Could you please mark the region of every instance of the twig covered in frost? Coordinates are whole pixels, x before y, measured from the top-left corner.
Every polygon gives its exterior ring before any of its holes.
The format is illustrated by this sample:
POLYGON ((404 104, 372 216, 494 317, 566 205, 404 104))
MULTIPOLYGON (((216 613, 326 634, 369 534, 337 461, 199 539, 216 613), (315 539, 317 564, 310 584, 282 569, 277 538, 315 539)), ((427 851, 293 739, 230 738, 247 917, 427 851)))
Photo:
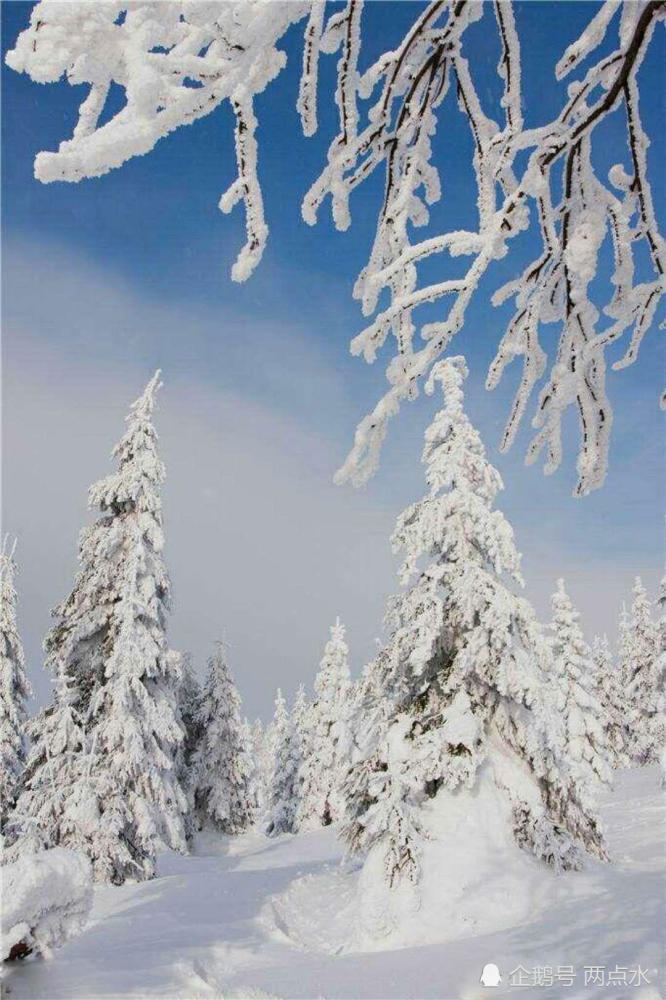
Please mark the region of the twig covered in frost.
MULTIPOLYGON (((518 279, 496 293, 495 305, 515 296, 516 308, 487 377, 488 388, 496 386, 507 364, 522 354, 523 374, 504 435, 503 448, 510 446, 536 383, 546 372, 547 357, 539 341, 540 323, 557 321, 561 330, 557 354, 539 398, 534 424, 538 431, 527 453, 530 462, 546 449, 546 472, 553 472, 562 461, 561 423, 564 410, 575 405, 582 430, 576 492, 581 495, 602 484, 606 473, 612 413, 605 389, 605 347, 629 330, 633 332, 625 358, 613 367, 620 368, 634 360, 664 289, 663 244, 655 220, 645 162, 647 140, 640 123, 636 77, 657 20, 665 12, 663 1, 623 7, 617 50, 589 69, 582 82, 572 86, 563 113, 546 127, 525 131, 521 111, 519 45, 510 3, 495 3, 494 10, 502 42, 503 128, 486 114, 459 45, 463 31, 482 11, 478 5, 432 3, 421 16, 401 49, 377 62, 376 76, 386 79, 380 101, 368 112, 371 125, 359 143, 359 154, 340 182, 348 192, 379 162, 386 160, 386 192, 371 256, 355 287, 366 315, 374 314, 381 290, 388 288, 392 300, 352 342, 352 350, 372 362, 391 332, 396 339, 396 353, 386 368, 390 388, 357 428, 354 446, 336 478, 362 484, 375 472, 388 423, 403 401, 417 395, 418 385, 464 323, 467 306, 492 261, 508 253, 508 240, 529 226, 528 204, 535 203, 543 250, 518 279), (408 228, 428 223, 428 205, 441 197, 429 141, 436 128, 435 110, 446 91, 448 75, 455 81, 460 109, 467 117, 474 142, 474 164, 478 195, 478 232, 471 234, 445 234, 412 245, 408 228), (633 176, 617 165, 611 172, 610 184, 621 189, 620 198, 595 176, 591 161, 593 129, 620 104, 625 108, 633 176), (607 228, 615 244, 614 295, 603 311, 615 322, 599 331, 599 313, 586 291, 599 269, 599 253, 607 228), (434 253, 473 258, 464 276, 420 288, 415 263, 434 253), (416 307, 454 295, 444 319, 420 325, 425 347, 414 348, 416 307), (647 242, 654 270, 653 281, 634 282, 634 243, 647 242), (520 181, 514 175, 517 152, 532 150, 520 181), (554 166, 564 159, 564 192, 558 200, 554 166), (412 59, 407 81, 399 81, 406 49, 412 59), (400 108, 392 118, 388 111, 394 101, 400 108), (445 15, 445 26, 438 29, 438 19, 445 15)), ((559 77, 570 72, 603 41, 618 4, 609 2, 558 64, 559 77)), ((304 216, 310 222, 336 170, 329 166, 304 202, 304 216)))
POLYGON ((606 348, 627 336, 626 355, 613 366, 616 370, 634 362, 664 290, 664 244, 657 227, 647 173, 647 138, 640 120, 637 75, 658 20, 665 17, 666 0, 607 0, 595 9, 585 30, 565 51, 554 70, 558 80, 589 66, 569 88, 561 113, 544 127, 525 128, 522 109, 521 54, 511 1, 434 0, 416 8, 413 22, 396 48, 382 52, 368 68, 362 70, 362 0, 349 0, 326 19, 324 1, 241 0, 226 3, 189 0, 88 3, 41 0, 6 61, 36 80, 91 84, 74 133, 57 151, 37 155, 35 174, 42 181, 97 176, 152 148, 162 136, 205 115, 229 99, 235 113, 238 177, 219 202, 223 212, 244 201, 247 240, 232 270, 232 278, 245 281, 261 258, 268 234, 258 177, 253 101, 286 63, 277 45, 291 24, 307 18, 297 107, 306 136, 317 130, 317 87, 320 53, 339 54, 335 95, 340 125, 322 170, 303 200, 302 217, 311 225, 328 195, 336 228, 343 230, 351 225, 350 194, 379 168, 385 169, 385 188, 372 249, 353 290, 370 322, 351 342, 352 352, 371 362, 392 335, 396 348, 385 369, 390 388, 358 426, 352 450, 336 478, 363 484, 375 471, 388 423, 405 399, 411 399, 465 321, 467 308, 492 262, 508 254, 510 239, 529 228, 532 208, 542 237, 540 253, 519 277, 495 293, 496 305, 512 297, 516 306, 487 377, 491 389, 514 358, 523 358, 523 373, 501 444, 510 447, 537 383, 548 373, 538 399, 528 462, 545 453, 546 473, 561 464, 561 418, 570 405, 577 410, 581 429, 577 494, 599 487, 606 475, 612 411, 606 392, 606 348), (471 231, 445 231, 414 242, 413 230, 429 225, 429 207, 442 198, 432 143, 446 96, 453 89, 473 137, 478 220, 471 231), (494 17, 500 45, 501 122, 489 115, 461 45, 468 26, 483 16, 494 17), (592 162, 594 129, 618 109, 625 115, 629 158, 612 166, 607 182, 596 175, 592 162), (601 309, 611 322, 605 326, 587 288, 600 273, 600 251, 608 232, 614 248, 613 292, 601 309), (470 259, 462 274, 424 286, 417 264, 437 254, 470 259), (558 323, 559 345, 551 364, 538 338, 542 323, 558 323), (125 89, 126 103, 109 121, 100 124, 112 82, 125 89), (444 298, 451 304, 434 322, 422 322, 415 311, 425 304, 442 306, 444 298), (640 248, 647 247, 652 275, 635 274, 640 248), (615 50, 593 60, 615 26, 618 38, 615 50), (391 304, 378 306, 386 288, 391 304), (417 330, 425 344, 415 347, 417 330))
POLYGON ((308 14, 308 2, 249 2, 216 3, 179 1, 128 3, 124 0, 93 3, 77 0, 66 4, 44 0, 33 7, 29 28, 20 35, 14 48, 7 56, 8 65, 42 83, 58 81, 64 73, 71 84, 90 84, 90 90, 80 109, 78 122, 71 139, 62 141, 57 152, 41 152, 35 160, 35 175, 40 181, 75 180, 102 175, 133 157, 150 152, 161 137, 214 111, 226 99, 232 103, 236 116, 236 147, 239 178, 219 203, 223 211, 229 211, 239 199, 245 202, 248 240, 231 272, 235 280, 245 280, 261 257, 267 234, 256 170, 255 120, 251 102, 283 68, 286 56, 275 47, 289 26, 308 14), (100 123, 112 83, 125 90, 125 104, 108 121, 100 123))

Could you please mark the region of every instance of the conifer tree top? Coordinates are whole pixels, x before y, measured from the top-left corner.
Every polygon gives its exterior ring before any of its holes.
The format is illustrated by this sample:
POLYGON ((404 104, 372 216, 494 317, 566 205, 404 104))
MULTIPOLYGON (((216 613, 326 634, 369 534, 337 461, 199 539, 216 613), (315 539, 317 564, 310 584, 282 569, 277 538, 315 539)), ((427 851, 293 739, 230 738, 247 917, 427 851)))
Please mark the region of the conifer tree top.
POLYGON ((563 578, 559 578, 556 583, 556 590, 552 598, 552 602, 554 609, 566 612, 569 617, 574 620, 578 620, 579 616, 578 612, 574 607, 566 590, 565 582, 563 578))
POLYGON ((398 519, 392 539, 394 551, 403 550, 404 561, 399 573, 402 583, 408 583, 418 572, 422 555, 462 568, 471 563, 482 566, 497 575, 505 573, 521 586, 520 555, 515 545, 512 529, 500 511, 493 510, 496 494, 504 488, 501 476, 488 460, 481 437, 465 413, 463 383, 468 371, 464 357, 456 356, 436 363, 426 385, 426 391, 432 395, 438 382, 442 388, 445 404, 436 414, 426 432, 422 460, 426 467, 426 479, 429 489, 424 498, 406 508, 398 519), (475 545, 470 544, 470 537, 475 537, 475 545))
POLYGON ((161 519, 161 500, 157 488, 165 480, 165 468, 157 452, 158 437, 152 422, 157 393, 162 385, 159 368, 149 381, 141 395, 131 406, 126 420, 127 428, 124 435, 112 450, 112 457, 118 460, 118 470, 91 486, 89 493, 89 506, 119 514, 131 510, 149 513, 158 519, 161 519))
POLYGON ((24 654, 18 631, 16 613, 17 595, 15 585, 15 577, 16 565, 14 560, 17 544, 17 538, 10 542, 9 536, 5 534, 0 549, 0 634, 3 644, 0 648, 0 654, 8 656, 12 661, 14 675, 11 682, 22 693, 22 697, 28 697, 33 692, 24 671, 24 654))
POLYGON ((345 627, 337 616, 335 623, 330 626, 330 637, 326 644, 314 685, 317 700, 335 700, 338 696, 340 687, 349 683, 349 668, 348 661, 349 649, 345 639, 345 627))
POLYGON ((282 694, 281 688, 277 688, 275 703, 275 721, 277 722, 281 721, 288 716, 286 705, 286 702, 282 694))

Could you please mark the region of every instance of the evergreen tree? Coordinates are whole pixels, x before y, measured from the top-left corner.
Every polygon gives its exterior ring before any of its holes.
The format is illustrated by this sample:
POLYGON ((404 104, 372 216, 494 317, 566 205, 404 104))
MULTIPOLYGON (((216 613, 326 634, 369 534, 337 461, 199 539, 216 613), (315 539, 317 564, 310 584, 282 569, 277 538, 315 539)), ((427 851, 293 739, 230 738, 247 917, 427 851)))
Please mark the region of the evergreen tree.
POLYGON ((596 636, 592 645, 592 654, 595 670, 595 688, 604 712, 603 724, 606 743, 611 754, 613 766, 620 767, 625 764, 627 748, 627 728, 625 694, 621 686, 618 667, 613 659, 607 637, 596 636))
POLYGON ((65 842, 63 819, 69 799, 80 775, 86 743, 86 736, 78 713, 73 705, 73 699, 66 679, 61 672, 54 682, 54 697, 52 703, 30 720, 27 726, 30 747, 22 779, 21 788, 11 826, 10 842, 15 841, 10 857, 55 846, 74 846, 69 842, 65 842))
POLYGON ((307 828, 307 823, 304 823, 304 784, 310 765, 312 751, 313 733, 313 706, 308 699, 305 685, 301 683, 297 689, 291 714, 299 762, 297 781, 297 800, 298 804, 294 824, 294 829, 307 828))
MULTIPOLYGON (((87 830, 88 840, 107 845, 108 855, 94 865, 112 882, 153 875, 156 852, 164 847, 186 850, 183 816, 187 811, 187 799, 176 778, 177 755, 184 735, 178 723, 177 694, 181 671, 181 657, 168 649, 166 631, 170 587, 162 555, 164 544, 160 490, 166 472, 157 452, 157 436, 151 420, 160 379, 158 371, 129 412, 126 432, 113 451, 119 470, 91 487, 89 495, 90 506, 101 512, 96 522, 81 533, 79 548, 80 570, 69 598, 54 611, 58 621, 45 639, 47 662, 60 688, 45 727, 70 733, 75 721, 84 738, 69 738, 71 759, 85 755, 85 767, 72 764, 79 773, 85 773, 98 802, 87 817, 99 817, 99 830, 87 830)), ((52 757, 46 753, 34 759, 32 781, 36 787, 47 787, 52 757)), ((55 819, 47 833, 48 843, 61 844, 63 835, 55 819)), ((31 799, 30 810, 40 809, 37 800, 31 799)), ((58 780, 66 781, 67 768, 58 780)))
POLYGON ((188 802, 188 811, 185 817, 185 830, 189 842, 193 836, 197 827, 195 811, 196 773, 192 759, 202 739, 202 728, 199 718, 202 694, 200 685, 192 669, 190 654, 183 655, 182 676, 178 694, 178 703, 180 723, 184 732, 184 738, 179 750, 177 761, 177 776, 188 802))
POLYGON ((308 737, 309 733, 311 711, 312 707, 308 701, 305 685, 301 683, 297 690, 292 710, 292 716, 294 728, 296 733, 303 753, 307 752, 309 741, 308 737))
POLYGON ((266 834, 270 836, 294 832, 298 807, 300 755, 292 715, 288 710, 280 689, 278 689, 275 704, 275 711, 273 723, 273 762, 266 795, 266 811, 263 824, 266 834))
POLYGON ((480 438, 463 411, 462 382, 467 373, 464 359, 456 358, 438 364, 426 388, 432 393, 435 379, 441 381, 446 403, 427 431, 424 453, 428 494, 400 514, 392 541, 405 556, 401 572, 403 583, 415 582, 389 604, 387 619, 391 637, 366 674, 365 689, 374 702, 365 715, 366 744, 345 781, 346 817, 342 835, 351 851, 381 851, 386 882, 420 879, 422 807, 426 798, 476 786, 482 772, 491 774, 497 794, 502 798, 517 843, 560 869, 580 865, 579 843, 601 858, 606 856, 598 824, 564 758, 563 726, 555 707, 555 688, 548 675, 552 667, 549 649, 530 605, 511 591, 509 581, 520 583, 519 558, 509 524, 492 506, 502 484, 499 474, 488 462, 480 438))
POLYGON ((29 723, 28 728, 31 743, 20 794, 13 819, 10 858, 57 846, 78 850, 90 857, 96 881, 120 882, 118 871, 129 870, 140 876, 142 870, 142 859, 124 837, 124 830, 129 821, 129 814, 108 774, 94 771, 94 746, 86 735, 82 720, 76 708, 72 682, 61 672, 56 678, 53 702, 29 723))
POLYGON ((657 602, 660 613, 657 631, 658 648, 655 673, 657 690, 656 703, 656 735, 655 742, 662 772, 662 786, 666 788, 666 573, 660 581, 659 595, 657 602))
POLYGON ((344 802, 341 789, 348 766, 351 741, 350 730, 350 704, 351 686, 348 659, 349 650, 345 638, 345 629, 338 619, 330 629, 330 638, 326 645, 315 681, 316 699, 309 714, 308 727, 307 753, 303 755, 301 770, 301 787, 297 826, 304 829, 327 825, 340 821, 344 811, 344 802))
POLYGON ((251 784, 251 762, 240 710, 241 702, 226 662, 223 642, 218 642, 215 652, 208 661, 208 674, 203 690, 198 720, 203 735, 192 760, 196 776, 196 803, 197 813, 203 823, 209 822, 225 834, 235 834, 248 830, 254 819, 251 784))
POLYGON ((661 750, 659 732, 662 722, 658 709, 658 659, 659 645, 658 630, 653 621, 651 603, 640 577, 636 577, 632 593, 632 602, 628 628, 629 666, 627 692, 629 704, 629 754, 637 764, 657 762, 661 750))
POLYGON ((27 720, 26 701, 31 696, 31 688, 26 676, 23 649, 18 630, 16 612, 17 598, 15 586, 15 544, 8 550, 6 540, 0 553, 0 831, 4 830, 8 816, 15 803, 26 755, 25 729, 27 720))
POLYGON ((552 599, 553 619, 551 628, 554 669, 558 696, 556 706, 564 722, 566 749, 571 766, 580 786, 593 790, 601 783, 609 784, 611 779, 610 750, 606 739, 604 710, 595 690, 596 664, 579 625, 579 615, 566 592, 564 580, 560 579, 552 599))
POLYGON ((251 826, 254 826, 259 816, 259 792, 257 780, 256 762, 254 755, 253 732, 253 727, 248 718, 244 716, 241 722, 241 734, 242 744, 245 750, 247 769, 247 777, 248 797, 251 819, 251 826))
POLYGON ((271 727, 265 727, 258 717, 249 727, 249 745, 251 749, 252 775, 252 799, 254 806, 254 813, 256 817, 262 817, 266 808, 266 798, 268 782, 272 772, 271 727))
POLYGON ((618 624, 618 669, 620 682, 626 696, 626 692, 633 677, 632 652, 632 640, 630 624, 630 617, 625 603, 623 602, 621 607, 618 624))

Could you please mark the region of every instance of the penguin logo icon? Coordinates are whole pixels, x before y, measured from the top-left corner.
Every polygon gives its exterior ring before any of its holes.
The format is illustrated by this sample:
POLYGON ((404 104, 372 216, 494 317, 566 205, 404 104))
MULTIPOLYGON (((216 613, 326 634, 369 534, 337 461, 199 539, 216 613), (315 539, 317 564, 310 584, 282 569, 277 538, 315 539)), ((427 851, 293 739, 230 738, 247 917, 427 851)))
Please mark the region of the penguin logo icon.
POLYGON ((481 985, 485 987, 497 987, 502 981, 498 966, 493 963, 489 963, 484 965, 480 980, 481 985))

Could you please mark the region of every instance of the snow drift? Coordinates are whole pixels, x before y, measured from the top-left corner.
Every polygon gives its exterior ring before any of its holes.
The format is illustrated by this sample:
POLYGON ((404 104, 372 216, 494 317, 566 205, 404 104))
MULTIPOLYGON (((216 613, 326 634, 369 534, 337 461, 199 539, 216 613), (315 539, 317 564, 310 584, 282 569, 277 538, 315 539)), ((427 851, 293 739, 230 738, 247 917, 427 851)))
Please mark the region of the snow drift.
POLYGON ((390 889, 382 876, 384 859, 380 848, 369 853, 361 869, 354 871, 332 870, 295 880, 282 895, 273 898, 263 909, 262 924, 300 947, 326 953, 353 953, 410 947, 492 933, 508 923, 517 927, 546 907, 558 880, 572 878, 565 873, 558 875, 516 844, 511 831, 510 805, 498 787, 496 769, 483 765, 474 789, 440 794, 423 808, 425 838, 422 861, 422 877, 418 886, 405 882, 390 889))
POLYGON ((27 855, 2 868, 2 914, 1 931, 3 960, 33 951, 45 955, 81 931, 87 920, 93 899, 91 867, 87 859, 79 853, 62 848, 55 848, 37 854, 27 855))

